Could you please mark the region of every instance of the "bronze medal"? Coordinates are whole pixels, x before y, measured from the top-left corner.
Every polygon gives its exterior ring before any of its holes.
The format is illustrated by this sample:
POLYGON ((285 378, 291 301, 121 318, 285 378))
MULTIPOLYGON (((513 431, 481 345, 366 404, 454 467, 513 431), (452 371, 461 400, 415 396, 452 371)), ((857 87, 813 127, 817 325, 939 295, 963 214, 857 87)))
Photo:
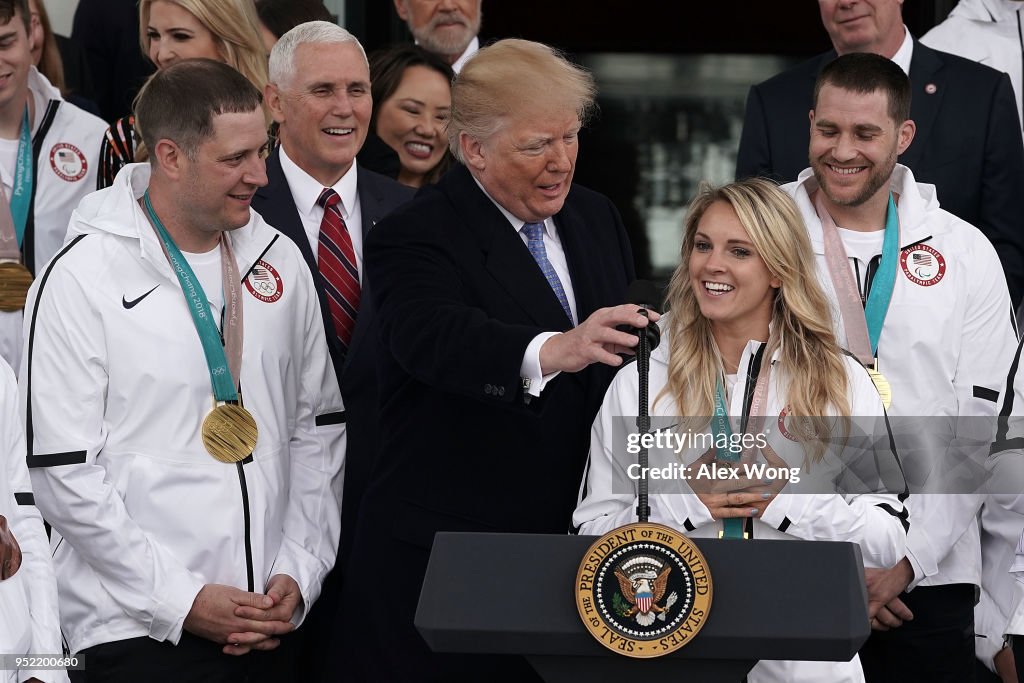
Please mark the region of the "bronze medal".
POLYGON ((252 453, 257 442, 258 428, 253 416, 241 405, 230 403, 220 403, 207 415, 202 424, 202 440, 207 451, 218 461, 231 464, 242 461, 252 453))
POLYGON ((10 312, 24 309, 28 291, 33 281, 33 275, 23 264, 13 261, 0 262, 0 311, 10 312))
POLYGON ((881 400, 886 411, 890 409, 892 398, 892 392, 890 383, 883 374, 872 368, 867 368, 868 373, 875 386, 881 400))

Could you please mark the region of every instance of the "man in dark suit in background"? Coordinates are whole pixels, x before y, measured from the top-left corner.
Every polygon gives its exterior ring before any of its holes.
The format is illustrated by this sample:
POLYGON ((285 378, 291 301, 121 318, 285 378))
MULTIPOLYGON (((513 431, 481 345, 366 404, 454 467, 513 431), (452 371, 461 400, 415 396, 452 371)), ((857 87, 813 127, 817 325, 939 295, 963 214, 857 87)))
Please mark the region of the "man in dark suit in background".
POLYGON ((374 224, 413 195, 413 191, 388 178, 359 167, 353 160, 366 137, 372 108, 368 65, 362 46, 349 32, 329 22, 308 22, 288 31, 273 48, 270 60, 270 83, 266 88, 266 101, 280 127, 280 144, 267 161, 268 185, 257 191, 252 207, 299 246, 312 272, 320 301, 330 352, 346 405, 347 441, 340 547, 335 567, 303 630, 311 642, 309 656, 301 659, 299 665, 312 671, 326 652, 320 643, 333 619, 339 596, 339 584, 351 542, 359 501, 367 482, 376 449, 378 401, 375 358, 377 346, 370 283, 362 267, 363 242, 374 224), (346 270, 339 283, 337 266, 346 270))
POLYGON ((737 162, 736 178, 764 175, 782 182, 793 181, 806 166, 809 137, 808 119, 815 81, 821 69, 838 55, 854 52, 871 52, 890 58, 907 71, 912 83, 911 118, 917 125, 915 140, 898 161, 911 168, 917 181, 936 185, 940 206, 977 227, 991 240, 999 255, 1015 307, 1024 295, 1024 149, 1012 86, 1006 74, 962 58, 933 50, 913 39, 902 22, 902 0, 819 0, 822 20, 835 48, 751 88, 737 162))
POLYGON ((629 245, 619 214, 607 198, 572 184, 579 130, 591 108, 595 89, 591 76, 542 44, 507 39, 483 49, 468 62, 453 85, 449 142, 462 164, 384 220, 368 238, 366 266, 374 285, 382 347, 379 354, 382 435, 377 466, 362 505, 339 618, 346 623, 341 661, 353 681, 537 681, 522 658, 433 656, 413 626, 413 618, 434 534, 439 531, 562 533, 568 530, 589 445, 589 428, 620 358, 615 353, 633 346, 637 336, 616 330, 615 325, 646 326, 635 305, 621 305, 634 274, 629 245))
POLYGON ((74 14, 71 38, 77 42, 85 52, 91 87, 80 89, 79 94, 97 103, 103 119, 111 123, 131 110, 137 92, 154 68, 140 49, 138 0, 79 0, 74 14))
POLYGON ((457 75, 462 67, 479 49, 478 35, 481 23, 481 0, 394 0, 395 9, 401 19, 405 22, 416 43, 428 51, 437 54, 448 63, 457 75))

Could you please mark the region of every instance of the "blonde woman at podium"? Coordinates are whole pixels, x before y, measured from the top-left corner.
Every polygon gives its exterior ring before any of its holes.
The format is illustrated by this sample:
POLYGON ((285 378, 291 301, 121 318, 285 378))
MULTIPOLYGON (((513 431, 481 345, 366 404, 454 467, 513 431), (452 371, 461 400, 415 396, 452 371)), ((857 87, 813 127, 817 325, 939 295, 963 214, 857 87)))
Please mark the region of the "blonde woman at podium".
MULTIPOLYGON (((753 179, 713 189, 704 185, 693 201, 686 221, 680 264, 670 281, 667 305, 671 312, 661 320, 664 341, 651 355, 649 383, 650 433, 639 435, 636 425, 640 379, 632 363, 616 375, 592 428, 590 462, 574 520, 580 534, 600 535, 636 520, 637 485, 643 474, 636 455, 645 444, 649 451, 650 521, 673 527, 693 537, 847 541, 859 544, 866 567, 891 567, 904 556, 908 518, 904 504, 906 487, 896 454, 891 451, 882 401, 868 371, 838 346, 828 314, 829 304, 817 284, 814 256, 802 221, 791 199, 769 181, 753 179)), ((749 674, 749 682, 849 682, 865 680, 856 656, 849 662, 804 662, 761 660, 749 674)))

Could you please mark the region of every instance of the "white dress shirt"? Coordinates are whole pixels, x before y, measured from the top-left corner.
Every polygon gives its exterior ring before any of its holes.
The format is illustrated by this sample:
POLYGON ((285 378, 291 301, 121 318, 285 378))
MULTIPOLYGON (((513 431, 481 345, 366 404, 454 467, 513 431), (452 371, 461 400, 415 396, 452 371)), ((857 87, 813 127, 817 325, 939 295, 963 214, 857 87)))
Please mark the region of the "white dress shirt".
MULTIPOLYGON (((572 314, 572 325, 578 324, 578 317, 572 282, 569 273, 566 256, 552 218, 548 217, 544 221, 543 241, 547 257, 555 271, 561 283, 572 314)), ((539 355, 541 346, 550 338, 560 332, 546 332, 538 335, 528 345, 522 362, 520 375, 526 382, 526 393, 532 396, 538 396, 549 381, 560 373, 555 372, 544 375, 541 370, 539 355)), ((474 180, 487 197, 491 200, 521 238, 524 244, 528 246, 528 238, 523 232, 525 221, 514 216, 490 196, 475 176, 474 180)))
POLYGON ((904 24, 904 39, 900 47, 895 54, 890 58, 909 76, 909 74, 913 51, 913 39, 909 30, 904 24))
POLYGON ((455 74, 458 74, 467 61, 479 50, 479 38, 475 36, 460 57, 452 64, 452 68, 455 74))
MULTIPOLYGON (((311 247, 314 257, 318 262, 319 233, 324 211, 316 202, 325 187, 293 162, 282 145, 280 149, 280 158, 282 169, 311 247)), ((351 238, 360 282, 362 281, 363 243, 361 212, 357 190, 357 165, 353 162, 349 170, 332 187, 341 199, 340 209, 351 238)))

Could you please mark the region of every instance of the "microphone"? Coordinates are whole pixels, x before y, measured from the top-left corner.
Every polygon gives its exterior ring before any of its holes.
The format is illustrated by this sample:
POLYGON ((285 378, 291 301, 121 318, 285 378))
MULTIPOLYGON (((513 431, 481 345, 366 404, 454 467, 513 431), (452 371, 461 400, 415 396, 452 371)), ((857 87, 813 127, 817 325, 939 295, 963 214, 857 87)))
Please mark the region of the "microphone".
MULTIPOLYGON (((640 311, 646 318, 646 310, 650 309, 659 312, 662 307, 662 293, 660 288, 654 283, 648 280, 635 280, 628 287, 626 297, 627 303, 638 303, 644 310, 640 311)), ((639 337, 643 334, 647 339, 647 351, 653 351, 660 344, 660 327, 656 324, 650 323, 643 329, 631 327, 626 330, 639 337)))
MULTIPOLYGON (((630 332, 638 336, 639 342, 636 349, 637 367, 639 379, 637 430, 641 435, 650 432, 650 420, 648 408, 648 380, 650 353, 660 342, 660 329, 656 323, 650 322, 645 328, 630 328, 630 332)), ((631 283, 627 291, 627 302, 639 302, 642 307, 639 312, 647 318, 647 309, 653 308, 650 302, 658 303, 660 308, 661 294, 659 288, 650 281, 638 280, 631 283)), ((649 498, 649 486, 646 475, 649 459, 648 450, 641 439, 641 447, 637 458, 642 472, 638 485, 638 493, 636 513, 639 522, 644 523, 648 521, 650 513, 649 498)))

